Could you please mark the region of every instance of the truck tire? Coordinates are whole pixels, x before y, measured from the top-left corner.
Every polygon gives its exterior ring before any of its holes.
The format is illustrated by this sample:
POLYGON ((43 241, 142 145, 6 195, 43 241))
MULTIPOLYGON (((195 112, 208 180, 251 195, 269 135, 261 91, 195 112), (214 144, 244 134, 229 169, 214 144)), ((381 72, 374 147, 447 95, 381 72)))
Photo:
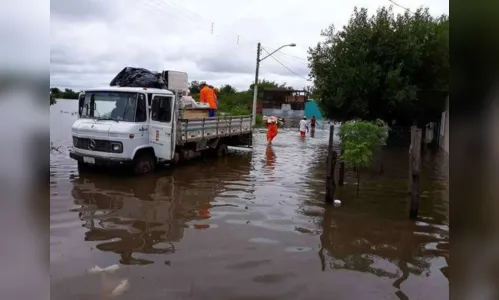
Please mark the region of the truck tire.
POLYGON ((222 143, 217 146, 215 154, 216 157, 222 157, 227 155, 228 153, 228 147, 227 145, 222 143))
POLYGON ((133 162, 133 173, 136 175, 141 175, 149 173, 154 171, 156 167, 156 159, 154 155, 150 152, 141 152, 136 155, 133 162))

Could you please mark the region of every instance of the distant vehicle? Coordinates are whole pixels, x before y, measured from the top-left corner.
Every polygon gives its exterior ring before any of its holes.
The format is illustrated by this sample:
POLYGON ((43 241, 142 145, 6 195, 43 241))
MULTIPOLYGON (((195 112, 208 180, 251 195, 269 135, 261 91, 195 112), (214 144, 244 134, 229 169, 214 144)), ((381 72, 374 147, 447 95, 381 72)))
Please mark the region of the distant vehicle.
POLYGON ((178 102, 179 96, 188 88, 187 74, 179 72, 165 71, 161 74, 166 78, 168 89, 132 87, 109 87, 88 89, 79 94, 78 119, 72 125, 73 146, 70 150, 70 157, 77 160, 80 171, 94 165, 107 166, 129 166, 135 174, 144 174, 154 171, 158 164, 173 164, 205 154, 215 157, 226 155, 228 151, 228 146, 252 147, 252 115, 208 118, 207 110, 199 108, 191 109, 182 109, 178 102))

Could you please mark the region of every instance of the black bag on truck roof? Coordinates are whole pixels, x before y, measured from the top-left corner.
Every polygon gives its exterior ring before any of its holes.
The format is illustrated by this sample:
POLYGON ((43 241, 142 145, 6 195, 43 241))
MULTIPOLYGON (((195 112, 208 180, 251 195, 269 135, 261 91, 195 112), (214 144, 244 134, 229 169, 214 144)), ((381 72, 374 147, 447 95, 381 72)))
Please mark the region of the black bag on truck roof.
POLYGON ((142 68, 125 67, 122 71, 117 74, 114 79, 110 82, 110 86, 133 87, 142 87, 151 88, 168 89, 162 77, 146 69, 142 68))

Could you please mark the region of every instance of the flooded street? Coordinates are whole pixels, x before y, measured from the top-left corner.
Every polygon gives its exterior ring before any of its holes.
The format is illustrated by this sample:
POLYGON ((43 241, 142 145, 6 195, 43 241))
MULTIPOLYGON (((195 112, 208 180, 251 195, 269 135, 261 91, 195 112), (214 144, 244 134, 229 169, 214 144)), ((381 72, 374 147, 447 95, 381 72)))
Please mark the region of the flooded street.
POLYGON ((448 299, 448 205, 446 159, 434 154, 426 155, 422 171, 420 218, 416 222, 408 220, 407 175, 407 149, 387 149, 383 155, 383 173, 372 172, 361 175, 360 194, 356 197, 356 177, 347 171, 345 186, 337 189, 335 198, 343 200, 340 208, 324 204, 328 131, 317 130, 314 136, 301 140, 295 130, 281 130, 271 149, 266 149, 264 132, 255 131, 253 152, 235 151, 229 156, 208 161, 201 160, 173 169, 165 169, 144 177, 131 177, 103 174, 78 174, 76 162, 68 157, 67 147, 71 145, 71 124, 77 117, 69 113, 77 110, 77 101, 61 100, 51 108, 51 141, 60 149, 51 153, 51 299, 104 299, 123 279, 127 280, 126 290, 118 299, 440 299, 448 299), (91 274, 87 271, 95 266, 103 267, 118 264, 120 268, 111 274, 91 274))

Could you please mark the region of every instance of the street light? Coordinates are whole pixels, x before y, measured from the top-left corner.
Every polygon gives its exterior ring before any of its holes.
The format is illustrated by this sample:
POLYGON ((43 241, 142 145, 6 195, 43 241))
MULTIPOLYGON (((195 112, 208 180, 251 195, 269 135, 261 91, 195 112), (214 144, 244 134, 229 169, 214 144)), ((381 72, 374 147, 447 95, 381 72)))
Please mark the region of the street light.
POLYGON ((258 43, 257 48, 257 56, 256 63, 255 80, 254 85, 253 100, 252 113, 253 117, 252 120, 252 124, 254 127, 256 120, 257 96, 258 92, 258 86, 259 66, 260 62, 269 57, 281 49, 285 47, 295 47, 296 45, 295 43, 291 43, 289 44, 283 45, 267 55, 266 57, 260 58, 261 48, 261 43, 258 43))

